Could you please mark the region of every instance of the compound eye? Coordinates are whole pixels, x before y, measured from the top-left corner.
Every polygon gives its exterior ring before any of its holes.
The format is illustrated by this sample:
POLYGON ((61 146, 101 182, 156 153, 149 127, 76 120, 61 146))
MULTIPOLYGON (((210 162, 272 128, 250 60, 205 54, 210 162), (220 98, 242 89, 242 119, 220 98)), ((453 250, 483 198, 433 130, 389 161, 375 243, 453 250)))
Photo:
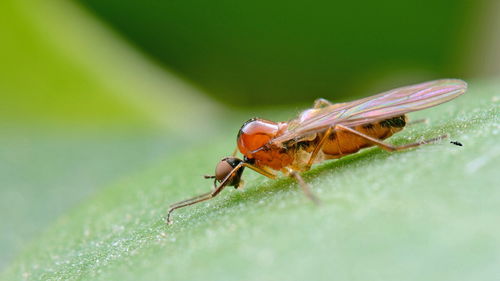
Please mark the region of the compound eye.
POLYGON ((238 147, 241 153, 248 156, 249 153, 258 149, 265 145, 275 137, 279 129, 279 125, 276 123, 271 121, 260 119, 251 119, 244 124, 240 130, 238 136, 238 147))
POLYGON ((215 176, 217 181, 222 181, 233 169, 233 167, 224 159, 217 164, 215 172, 215 176))
POLYGON ((221 181, 229 175, 233 170, 235 167, 243 161, 239 159, 234 157, 229 157, 223 159, 217 164, 215 172, 215 177, 217 181, 221 181))

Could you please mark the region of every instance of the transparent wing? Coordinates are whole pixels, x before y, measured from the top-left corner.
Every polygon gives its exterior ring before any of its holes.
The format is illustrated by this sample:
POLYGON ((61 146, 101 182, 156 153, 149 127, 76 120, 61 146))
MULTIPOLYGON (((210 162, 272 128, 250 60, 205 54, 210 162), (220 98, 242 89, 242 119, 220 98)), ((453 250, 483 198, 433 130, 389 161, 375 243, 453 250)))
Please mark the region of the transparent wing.
POLYGON ((304 136, 323 131, 338 124, 351 127, 393 117, 402 115, 409 112, 416 111, 431 107, 451 100, 459 96, 465 92, 467 88, 467 83, 461 80, 455 79, 442 79, 399 88, 344 104, 335 104, 331 106, 319 109, 306 118, 298 118, 289 122, 289 126, 284 134, 272 140, 273 143, 278 143, 294 139, 299 139, 304 136))

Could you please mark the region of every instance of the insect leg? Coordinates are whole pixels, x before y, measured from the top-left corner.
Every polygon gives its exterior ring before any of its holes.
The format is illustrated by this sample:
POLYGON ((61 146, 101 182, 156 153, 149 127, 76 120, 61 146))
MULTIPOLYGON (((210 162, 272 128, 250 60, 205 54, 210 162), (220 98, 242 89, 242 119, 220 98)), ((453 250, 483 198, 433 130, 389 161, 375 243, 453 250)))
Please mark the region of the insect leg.
POLYGON ((234 157, 237 155, 238 151, 238 147, 236 147, 232 154, 233 158, 234 157))
POLYGON ((341 125, 336 125, 336 128, 349 132, 365 139, 369 141, 383 149, 390 152, 403 150, 434 142, 435 142, 448 137, 447 135, 443 135, 438 137, 422 141, 399 146, 394 146, 390 144, 388 144, 380 140, 376 139, 358 131, 348 127, 341 125))
POLYGON ((177 209, 195 204, 201 202, 208 200, 218 195, 226 186, 228 182, 237 171, 242 168, 244 163, 240 163, 221 181, 220 185, 210 192, 199 195, 192 198, 175 203, 170 206, 168 211, 166 220, 167 224, 171 224, 172 222, 170 218, 172 212, 177 209))
POLYGON ((277 177, 276 175, 265 170, 250 164, 246 163, 242 163, 241 165, 245 167, 247 167, 267 177, 272 179, 276 179, 277 177))
POLYGON ((305 169, 308 170, 310 169, 319 152, 327 139, 332 132, 333 131, 332 127, 331 127, 326 130, 326 131, 318 144, 314 149, 307 164, 305 169))
POLYGON ((411 126, 422 123, 428 123, 429 120, 427 118, 423 118, 421 119, 413 120, 406 123, 406 126, 411 126))
POLYGON ((219 193, 214 194, 214 192, 210 192, 210 193, 194 197, 190 199, 179 202, 175 204, 171 205, 168 211, 166 220, 167 224, 172 224, 172 220, 170 218, 172 212, 177 209, 180 208, 188 206, 201 202, 208 200, 216 196, 219 193))
POLYGON ((211 191, 195 196, 191 198, 177 202, 171 205, 170 204, 170 208, 174 207, 178 205, 181 205, 187 202, 193 201, 200 198, 205 197, 211 194, 214 191, 211 191))
POLYGON ((291 170, 289 170, 289 175, 297 180, 298 183, 301 187, 305 195, 310 199, 316 204, 318 204, 321 202, 320 201, 312 192, 310 187, 303 179, 299 172, 291 170))
POLYGON ((220 191, 226 186, 221 184, 218 188, 210 192, 185 200, 176 203, 171 205, 168 211, 166 220, 167 224, 172 224, 172 220, 170 218, 171 214, 174 210, 188 206, 208 200, 214 197, 220 193, 220 191))

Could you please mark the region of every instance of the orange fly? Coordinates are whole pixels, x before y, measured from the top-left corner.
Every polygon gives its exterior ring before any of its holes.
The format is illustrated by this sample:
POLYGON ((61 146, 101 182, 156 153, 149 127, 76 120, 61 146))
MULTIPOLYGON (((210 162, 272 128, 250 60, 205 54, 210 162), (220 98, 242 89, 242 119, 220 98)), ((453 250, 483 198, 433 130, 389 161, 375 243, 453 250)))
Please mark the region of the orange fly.
POLYGON ((167 222, 172 223, 170 217, 173 210, 208 200, 216 196, 227 186, 238 188, 244 168, 249 168, 271 179, 277 178, 277 173, 280 172, 297 180, 307 197, 315 202, 319 202, 299 173, 309 170, 313 164, 330 159, 336 159, 356 152, 363 148, 376 145, 387 151, 398 151, 437 141, 448 136, 445 135, 419 142, 396 146, 383 142, 383 140, 402 130, 408 122, 406 113, 431 107, 451 100, 463 94, 467 88, 466 82, 456 79, 443 79, 394 89, 380 94, 350 102, 334 104, 324 99, 316 100, 313 107, 300 113, 298 117, 287 122, 277 122, 256 118, 251 119, 244 123, 237 135, 237 145, 239 152, 243 155, 243 159, 232 156, 224 158, 217 164, 214 175, 205 177, 214 179, 214 190, 198 196, 172 204, 168 211, 167 222))

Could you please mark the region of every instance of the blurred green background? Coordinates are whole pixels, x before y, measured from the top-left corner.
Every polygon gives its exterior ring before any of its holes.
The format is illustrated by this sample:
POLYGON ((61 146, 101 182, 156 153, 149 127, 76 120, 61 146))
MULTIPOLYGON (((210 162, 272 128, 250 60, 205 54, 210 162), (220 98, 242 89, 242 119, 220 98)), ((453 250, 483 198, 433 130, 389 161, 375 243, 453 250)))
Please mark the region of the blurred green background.
POLYGON ((283 103, 306 102, 317 96, 342 97, 358 94, 376 81, 402 71, 409 76, 401 82, 411 82, 419 79, 445 76, 462 77, 469 73, 464 61, 471 29, 475 23, 480 3, 465 0, 451 1, 397 1, 391 0, 358 2, 354 1, 241 1, 113 1, 82 0, 83 3, 146 53, 195 83, 222 102, 242 106, 283 103))
POLYGON ((276 110, 273 116, 279 116, 280 109, 295 110, 308 106, 317 97, 343 101, 389 88, 436 78, 451 77, 466 79, 497 77, 500 67, 499 49, 500 7, 497 1, 448 0, 444 1, 325 1, 304 2, 298 1, 275 2, 261 1, 119 1, 5 0, 0 3, 0 155, 0 270, 61 214, 93 196, 100 188, 169 157, 173 152, 209 142, 212 136, 227 134, 234 137, 241 122, 254 115, 276 110))

